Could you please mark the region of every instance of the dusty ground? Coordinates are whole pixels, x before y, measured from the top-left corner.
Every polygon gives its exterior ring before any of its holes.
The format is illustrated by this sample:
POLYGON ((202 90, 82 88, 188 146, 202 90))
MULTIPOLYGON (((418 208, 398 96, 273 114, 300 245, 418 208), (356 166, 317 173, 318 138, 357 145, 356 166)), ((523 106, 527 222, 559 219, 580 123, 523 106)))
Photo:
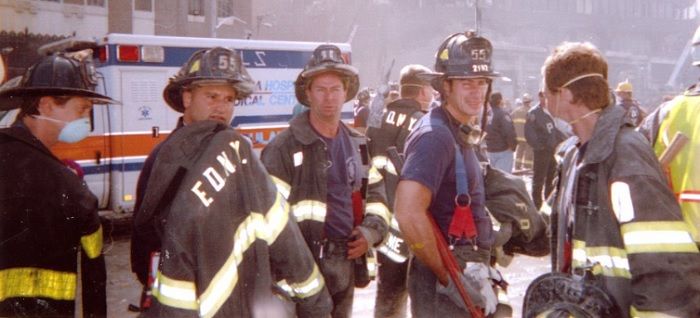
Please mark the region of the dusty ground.
MULTIPOLYGON (((140 293, 139 284, 130 270, 129 259, 129 238, 117 238, 111 243, 105 244, 105 250, 107 266, 107 275, 108 317, 136 317, 136 313, 128 311, 128 304, 137 305, 140 293)), ((521 305, 528 283, 541 274, 549 270, 549 257, 539 258, 534 258, 522 256, 517 256, 509 267, 501 270, 510 285, 508 296, 514 309, 514 317, 520 317, 521 305)), ((356 289, 353 311, 353 317, 373 317, 373 311, 375 300, 376 284, 372 283, 365 289, 356 289)))

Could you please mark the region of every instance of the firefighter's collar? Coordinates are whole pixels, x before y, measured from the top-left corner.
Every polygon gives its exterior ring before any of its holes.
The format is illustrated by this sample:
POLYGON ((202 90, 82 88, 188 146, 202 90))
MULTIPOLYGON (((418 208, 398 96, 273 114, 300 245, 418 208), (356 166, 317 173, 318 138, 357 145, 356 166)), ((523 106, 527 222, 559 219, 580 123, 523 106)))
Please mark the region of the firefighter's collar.
POLYGON ((588 148, 585 153, 582 162, 584 164, 589 164, 600 163, 612 154, 616 137, 622 126, 625 126, 624 117, 625 111, 620 107, 609 105, 600 112, 600 116, 596 124, 592 135, 588 143, 588 148))
MULTIPOLYGON (((289 124, 289 128, 294 137, 300 142, 305 145, 309 145, 320 140, 321 137, 314 131, 312 127, 309 119, 309 115, 308 111, 295 117, 291 120, 289 124)), ((363 135, 350 127, 343 122, 341 120, 339 124, 345 126, 349 132, 350 137, 363 137, 363 135)))

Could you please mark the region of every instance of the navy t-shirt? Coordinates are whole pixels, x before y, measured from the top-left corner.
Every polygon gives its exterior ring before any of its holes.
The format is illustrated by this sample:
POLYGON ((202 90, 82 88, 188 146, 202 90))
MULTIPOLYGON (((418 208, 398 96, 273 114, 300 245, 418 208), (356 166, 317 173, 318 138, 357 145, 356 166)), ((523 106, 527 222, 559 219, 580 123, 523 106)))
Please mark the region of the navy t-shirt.
POLYGON ((351 195, 359 167, 355 161, 353 155, 353 150, 347 129, 341 125, 337 135, 333 138, 327 138, 320 135, 323 140, 326 144, 329 163, 328 167, 326 171, 327 177, 327 212, 324 227, 325 237, 332 239, 345 239, 349 238, 353 228, 353 212, 352 199, 351 195))
MULTIPOLYGON (((449 127, 441 123, 449 123, 446 112, 441 106, 430 110, 426 115, 421 118, 408 138, 405 152, 406 160, 401 173, 401 180, 410 180, 418 182, 428 188, 432 194, 429 210, 442 231, 445 238, 454 212, 454 202, 456 194, 455 169, 455 140, 450 129, 457 130, 456 123, 449 127)), ((484 204, 485 196, 483 177, 475 151, 472 147, 460 147, 464 158, 469 188, 469 193, 472 199, 471 205, 478 231, 477 245, 482 248, 490 248, 494 239, 493 231, 490 219, 486 213, 484 204)))

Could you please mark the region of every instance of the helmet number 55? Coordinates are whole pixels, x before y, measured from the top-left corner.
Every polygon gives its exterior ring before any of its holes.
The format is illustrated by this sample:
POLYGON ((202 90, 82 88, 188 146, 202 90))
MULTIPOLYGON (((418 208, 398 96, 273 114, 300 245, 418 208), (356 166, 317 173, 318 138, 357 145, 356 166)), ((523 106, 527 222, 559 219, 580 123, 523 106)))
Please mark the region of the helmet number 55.
POLYGON ((485 49, 475 49, 471 50, 471 56, 472 60, 486 60, 487 54, 487 50, 485 49))
POLYGON ((232 66, 235 62, 231 56, 227 55, 219 55, 218 58, 218 68, 222 70, 228 69, 228 68, 232 66))

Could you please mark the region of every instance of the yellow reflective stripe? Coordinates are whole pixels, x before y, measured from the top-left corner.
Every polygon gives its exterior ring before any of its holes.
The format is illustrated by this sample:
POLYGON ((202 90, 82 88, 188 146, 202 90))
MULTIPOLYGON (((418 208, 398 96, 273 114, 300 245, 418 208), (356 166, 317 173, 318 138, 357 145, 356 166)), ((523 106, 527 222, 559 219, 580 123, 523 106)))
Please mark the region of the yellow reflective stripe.
POLYGON ((398 174, 395 167, 391 161, 385 156, 383 156, 379 155, 372 158, 372 165, 378 169, 383 169, 387 172, 393 175, 398 175, 398 174))
POLYGON ((526 139, 523 137, 516 137, 516 141, 522 143, 526 142, 526 139))
POLYGON ((368 274, 371 279, 374 279, 377 275, 377 263, 376 258, 374 255, 374 253, 370 253, 367 257, 367 262, 366 267, 367 265, 368 274))
POLYGON ((371 202, 366 204, 366 206, 365 210, 366 210, 365 214, 372 214, 376 215, 380 217, 385 221, 387 225, 390 225, 392 216, 385 204, 378 202, 371 202))
POLYGON ((578 240, 574 240, 572 254, 572 266, 579 268, 589 267, 593 266, 593 273, 597 275, 601 274, 605 276, 616 277, 631 278, 630 269, 626 251, 620 248, 607 246, 586 247, 585 242, 578 240))
POLYGON ((381 182, 383 178, 381 174, 379 172, 374 166, 370 166, 369 171, 368 182, 370 185, 375 184, 381 182))
POLYGON ((307 298, 316 294, 323 289, 324 285, 325 285, 323 277, 320 273, 318 267, 314 264, 312 272, 307 279, 302 282, 289 284, 285 279, 276 283, 292 297, 303 298, 307 298))
POLYGON ((75 273, 55 271, 46 269, 32 268, 11 268, 0 271, 0 301, 14 297, 42 297, 59 300, 75 300, 77 278, 75 273))
POLYGON ((152 289, 152 294, 161 304, 181 309, 190 310, 197 310, 199 306, 196 297, 196 291, 194 282, 177 280, 165 276, 162 272, 158 271, 152 289))
POLYGON ((281 194, 278 194, 275 202, 265 216, 259 213, 253 212, 239 225, 234 234, 234 245, 230 255, 219 271, 215 274, 210 283, 199 298, 199 313, 201 317, 210 317, 214 316, 231 294, 237 284, 238 278, 238 267, 243 260, 244 254, 254 242, 258 238, 265 240, 268 244, 272 244, 283 230, 287 224, 288 218, 288 208, 286 203, 281 196, 281 194))
POLYGON ((698 249, 691 236, 688 227, 686 223, 682 221, 653 221, 651 222, 636 222, 624 224, 621 227, 624 240, 628 253, 674 253, 678 252, 693 253, 697 253, 698 249))
POLYGON ((278 193, 275 202, 265 215, 263 226, 256 228, 256 236, 266 241, 268 245, 272 245, 285 227, 289 218, 289 206, 280 193, 278 193))
POLYGON ((80 239, 82 247, 89 258, 93 259, 97 257, 101 254, 103 242, 103 233, 101 224, 98 229, 91 234, 83 236, 80 239))
POLYGON ((291 190, 291 186, 283 180, 272 175, 270 175, 272 179, 273 182, 277 188, 278 191, 283 195, 285 199, 288 199, 291 190))
POLYGON ((326 212, 326 204, 320 201, 314 200, 304 200, 294 204, 291 208, 292 212, 297 222, 303 222, 301 221, 311 220, 321 222, 325 222, 326 212))
POLYGON ((669 315, 664 313, 658 312, 645 311, 641 311, 637 309, 633 306, 630 306, 630 316, 636 318, 680 318, 677 316, 669 315))

